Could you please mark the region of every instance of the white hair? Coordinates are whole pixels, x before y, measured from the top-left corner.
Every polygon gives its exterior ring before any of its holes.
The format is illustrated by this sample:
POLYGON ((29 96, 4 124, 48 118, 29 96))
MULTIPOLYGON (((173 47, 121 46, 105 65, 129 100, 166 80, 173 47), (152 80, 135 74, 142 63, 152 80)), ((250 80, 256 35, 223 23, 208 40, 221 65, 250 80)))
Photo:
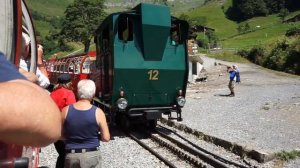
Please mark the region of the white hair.
POLYGON ((22 33, 22 38, 24 38, 25 45, 29 45, 30 43, 30 39, 29 35, 23 32, 22 33))
POLYGON ((87 79, 82 79, 84 80, 80 80, 77 85, 77 95, 79 100, 83 99, 92 100, 94 96, 96 91, 96 87, 94 81, 87 79))
POLYGON ((28 48, 30 43, 30 39, 29 35, 23 32, 22 33, 22 41, 21 48, 22 46, 21 51, 22 53, 21 54, 23 58, 23 59, 27 59, 27 58, 29 55, 29 48, 28 48))

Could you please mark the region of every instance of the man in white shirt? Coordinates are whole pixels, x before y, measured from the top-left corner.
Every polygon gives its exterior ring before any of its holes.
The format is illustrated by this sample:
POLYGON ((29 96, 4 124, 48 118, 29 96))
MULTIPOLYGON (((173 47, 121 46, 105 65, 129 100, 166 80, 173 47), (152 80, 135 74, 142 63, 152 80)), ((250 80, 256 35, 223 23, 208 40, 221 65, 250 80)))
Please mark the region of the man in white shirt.
POLYGON ((25 76, 30 80, 34 82, 37 82, 41 87, 46 88, 50 85, 50 82, 47 76, 46 76, 41 72, 39 68, 37 68, 36 72, 37 81, 35 81, 36 79, 32 74, 28 74, 29 73, 30 61, 30 53, 29 49, 30 45, 30 38, 27 34, 23 32, 22 35, 22 42, 23 48, 22 52, 22 56, 20 60, 20 68, 23 70, 20 70, 21 73, 25 71, 24 70, 28 72, 27 75, 25 73, 24 76, 25 76))

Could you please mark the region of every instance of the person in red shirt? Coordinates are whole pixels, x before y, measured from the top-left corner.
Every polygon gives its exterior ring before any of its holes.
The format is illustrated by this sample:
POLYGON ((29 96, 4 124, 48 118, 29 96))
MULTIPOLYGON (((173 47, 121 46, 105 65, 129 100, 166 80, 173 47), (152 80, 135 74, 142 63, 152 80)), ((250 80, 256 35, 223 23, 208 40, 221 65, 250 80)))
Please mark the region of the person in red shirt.
MULTIPOLYGON (((53 91, 50 95, 57 105, 59 107, 60 111, 66 106, 67 106, 76 102, 76 100, 74 92, 72 91, 72 87, 71 76, 68 74, 63 74, 58 77, 58 82, 56 86, 55 84, 53 91)), ((57 159, 56 166, 56 168, 59 168, 64 167, 65 153, 65 145, 63 140, 59 140, 54 143, 55 148, 59 155, 57 159)))
POLYGON ((68 74, 63 74, 58 77, 58 81, 57 85, 55 85, 53 90, 54 90, 50 95, 55 102, 61 111, 65 106, 72 104, 76 102, 76 100, 74 92, 71 90, 73 89, 72 87, 71 76, 68 74))

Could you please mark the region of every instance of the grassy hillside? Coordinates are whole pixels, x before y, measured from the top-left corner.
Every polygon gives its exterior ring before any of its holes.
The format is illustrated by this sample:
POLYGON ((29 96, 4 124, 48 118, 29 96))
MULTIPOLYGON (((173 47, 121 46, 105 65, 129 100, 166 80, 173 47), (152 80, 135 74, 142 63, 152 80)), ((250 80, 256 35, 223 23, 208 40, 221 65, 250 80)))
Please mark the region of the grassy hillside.
MULTIPOLYGON (((252 47, 256 45, 270 45, 285 37, 284 35, 289 28, 297 26, 300 26, 300 22, 294 23, 283 23, 278 15, 272 15, 265 17, 258 17, 239 23, 228 20, 223 12, 231 5, 231 0, 223 1, 217 0, 213 0, 208 3, 204 5, 186 13, 186 14, 192 18, 203 17, 207 18, 206 26, 213 28, 220 41, 220 45, 224 48, 232 48, 237 49, 244 48, 248 48, 252 47), (250 26, 250 31, 243 34, 239 34, 237 30, 238 24, 248 23, 250 26)), ((288 18, 300 13, 300 10, 289 14, 288 18)))
POLYGON ((30 9, 31 9, 47 16, 63 16, 64 14, 64 12, 67 6, 75 0, 27 0, 27 4, 29 5, 30 9))
POLYGON ((234 22, 230 20, 226 19, 225 15, 222 9, 222 5, 224 5, 224 4, 217 1, 218 2, 210 2, 203 6, 194 9, 188 12, 186 14, 192 18, 202 17, 206 17, 207 21, 205 26, 211 27, 211 28, 215 29, 216 35, 221 39, 227 38, 237 34, 237 24, 234 22))
POLYGON ((282 23, 280 19, 280 18, 275 15, 270 15, 272 16, 264 17, 260 17, 252 19, 247 21, 251 27, 252 31, 244 34, 238 35, 236 35, 230 38, 223 40, 222 43, 223 47, 228 48, 247 48, 252 47, 256 45, 268 45, 276 42, 280 40, 285 38, 285 34, 288 29, 294 27, 296 26, 294 25, 300 25, 300 23, 292 24, 282 23))
MULTIPOLYGON (((27 0, 27 3, 31 11, 32 12, 36 12, 45 17, 49 18, 53 17, 60 18, 64 17, 64 13, 66 8, 69 4, 73 2, 73 0, 62 0, 64 1, 58 0, 27 0)), ((52 25, 49 22, 40 20, 34 20, 34 25, 35 23, 36 28, 41 34, 42 37, 46 36, 49 32, 49 30, 53 29, 52 25)))

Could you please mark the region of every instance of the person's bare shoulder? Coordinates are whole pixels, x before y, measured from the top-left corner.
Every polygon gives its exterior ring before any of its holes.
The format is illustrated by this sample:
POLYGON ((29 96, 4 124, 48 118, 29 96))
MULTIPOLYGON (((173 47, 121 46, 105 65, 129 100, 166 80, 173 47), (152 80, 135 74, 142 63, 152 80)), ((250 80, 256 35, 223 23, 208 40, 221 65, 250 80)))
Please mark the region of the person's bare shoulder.
POLYGON ((46 91, 45 91, 35 84, 31 82, 24 80, 12 80, 12 81, 0 83, 0 99, 1 103, 0 122, 0 133, 1 141, 8 143, 13 143, 23 145, 40 146, 44 146, 49 144, 57 140, 60 136, 61 124, 59 110, 46 91))

